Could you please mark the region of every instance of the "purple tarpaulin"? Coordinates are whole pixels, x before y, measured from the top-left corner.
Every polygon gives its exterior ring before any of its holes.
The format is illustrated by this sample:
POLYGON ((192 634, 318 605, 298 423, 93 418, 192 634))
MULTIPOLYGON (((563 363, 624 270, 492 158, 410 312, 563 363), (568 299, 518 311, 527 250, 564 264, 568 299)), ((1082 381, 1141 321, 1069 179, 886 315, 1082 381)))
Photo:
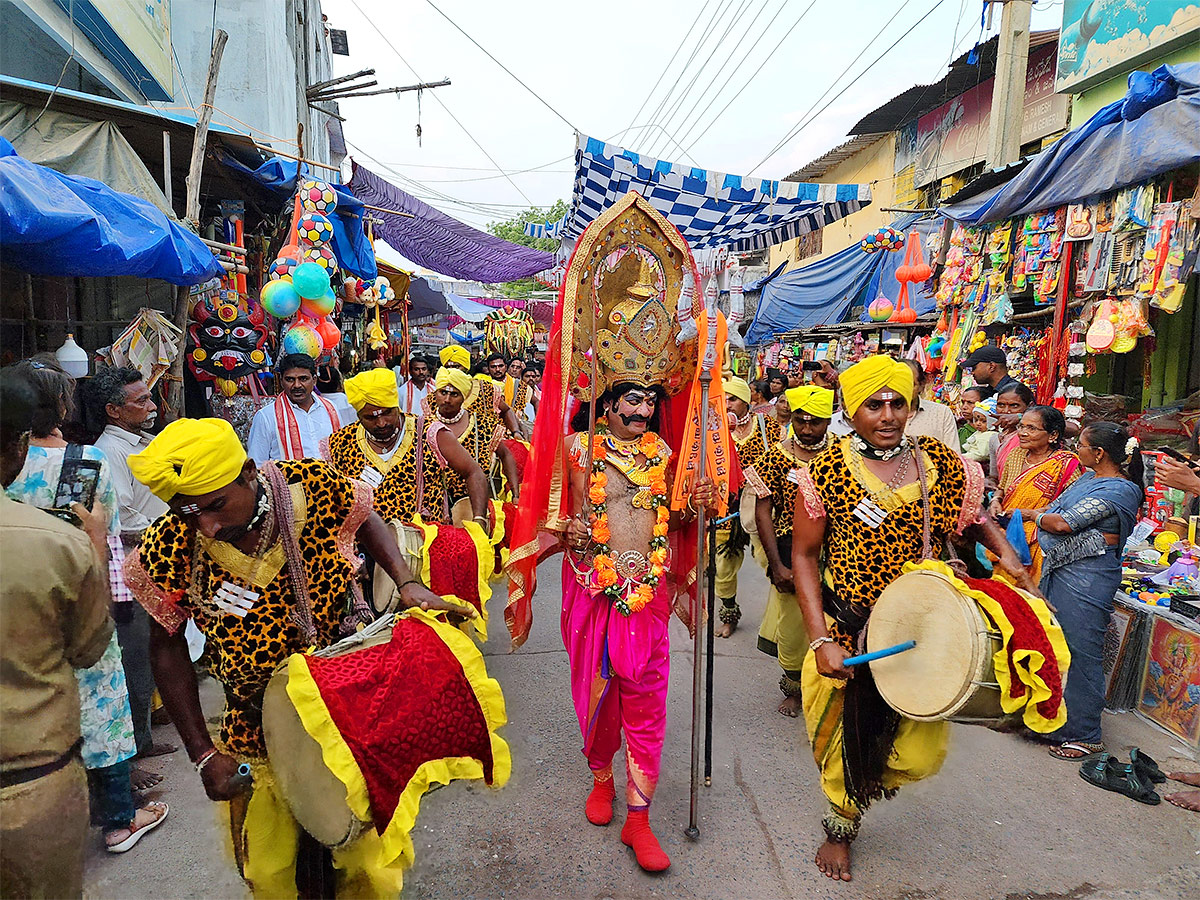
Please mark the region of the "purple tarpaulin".
POLYGON ((349 189, 364 203, 382 209, 413 213, 414 219, 374 209, 369 213, 383 224, 376 223, 375 234, 408 260, 451 278, 496 283, 517 280, 551 267, 554 263, 554 255, 515 244, 478 230, 439 211, 355 163, 349 189))

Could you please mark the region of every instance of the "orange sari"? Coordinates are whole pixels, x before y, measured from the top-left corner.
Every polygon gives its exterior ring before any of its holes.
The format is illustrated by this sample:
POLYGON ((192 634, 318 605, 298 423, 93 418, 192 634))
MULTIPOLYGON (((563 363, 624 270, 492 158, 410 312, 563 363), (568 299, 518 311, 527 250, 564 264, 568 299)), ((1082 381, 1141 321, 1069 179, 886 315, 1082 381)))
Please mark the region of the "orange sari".
MULTIPOLYGON (((1040 463, 1026 467, 1026 453, 1018 447, 1009 453, 1000 478, 1000 485, 1004 492, 1002 507, 1006 513, 1019 509, 1040 509, 1046 507, 1083 473, 1083 469, 1076 455, 1066 450, 1057 450, 1040 463)), ((1033 519, 1023 522, 1032 560, 1029 570, 1036 584, 1041 580, 1042 551, 1037 540, 1037 530, 1033 519)))

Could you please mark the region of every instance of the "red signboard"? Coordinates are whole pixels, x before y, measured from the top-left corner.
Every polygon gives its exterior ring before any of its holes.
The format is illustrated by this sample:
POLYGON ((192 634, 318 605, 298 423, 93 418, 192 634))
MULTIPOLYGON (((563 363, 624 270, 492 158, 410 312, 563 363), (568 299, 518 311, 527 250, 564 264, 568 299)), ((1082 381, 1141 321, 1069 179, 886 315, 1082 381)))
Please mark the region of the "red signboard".
MULTIPOLYGON (((985 158, 986 152, 994 78, 990 78, 918 120, 915 185, 921 187, 937 179, 960 171, 985 158)), ((1066 127, 1070 102, 1065 95, 1055 94, 1055 65, 1057 44, 1049 44, 1031 51, 1028 62, 1024 101, 1024 118, 1021 137, 1022 144, 1044 137, 1066 127)))

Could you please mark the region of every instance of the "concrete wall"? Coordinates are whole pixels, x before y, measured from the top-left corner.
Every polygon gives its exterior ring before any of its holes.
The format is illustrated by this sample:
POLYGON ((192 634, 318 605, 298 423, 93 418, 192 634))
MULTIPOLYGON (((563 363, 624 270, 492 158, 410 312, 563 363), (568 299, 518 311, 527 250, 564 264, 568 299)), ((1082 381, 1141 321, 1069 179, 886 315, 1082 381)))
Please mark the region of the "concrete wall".
POLYGON ((786 259, 791 263, 790 268, 805 266, 859 242, 863 235, 887 224, 894 218, 893 214, 880 212, 880 208, 894 205, 895 189, 895 134, 887 134, 830 169, 818 179, 823 183, 871 183, 873 198, 872 205, 826 227, 823 234, 822 253, 795 262, 797 241, 790 241, 771 247, 769 264, 771 271, 786 259))

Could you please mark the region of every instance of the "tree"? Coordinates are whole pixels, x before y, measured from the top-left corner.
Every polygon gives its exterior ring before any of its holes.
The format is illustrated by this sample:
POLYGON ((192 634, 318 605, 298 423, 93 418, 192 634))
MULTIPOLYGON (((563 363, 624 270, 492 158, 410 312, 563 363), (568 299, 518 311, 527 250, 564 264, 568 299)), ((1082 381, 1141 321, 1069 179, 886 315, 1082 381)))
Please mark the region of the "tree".
MULTIPOLYGON (((559 240, 548 238, 537 238, 526 235, 524 229, 526 224, 535 223, 555 222, 563 217, 569 210, 566 201, 560 199, 548 208, 531 207, 527 210, 510 219, 487 224, 487 232, 515 244, 553 253, 559 248, 559 240)), ((507 297, 518 299, 526 299, 531 292, 542 289, 538 282, 531 278, 526 278, 500 285, 501 292, 507 297)))

